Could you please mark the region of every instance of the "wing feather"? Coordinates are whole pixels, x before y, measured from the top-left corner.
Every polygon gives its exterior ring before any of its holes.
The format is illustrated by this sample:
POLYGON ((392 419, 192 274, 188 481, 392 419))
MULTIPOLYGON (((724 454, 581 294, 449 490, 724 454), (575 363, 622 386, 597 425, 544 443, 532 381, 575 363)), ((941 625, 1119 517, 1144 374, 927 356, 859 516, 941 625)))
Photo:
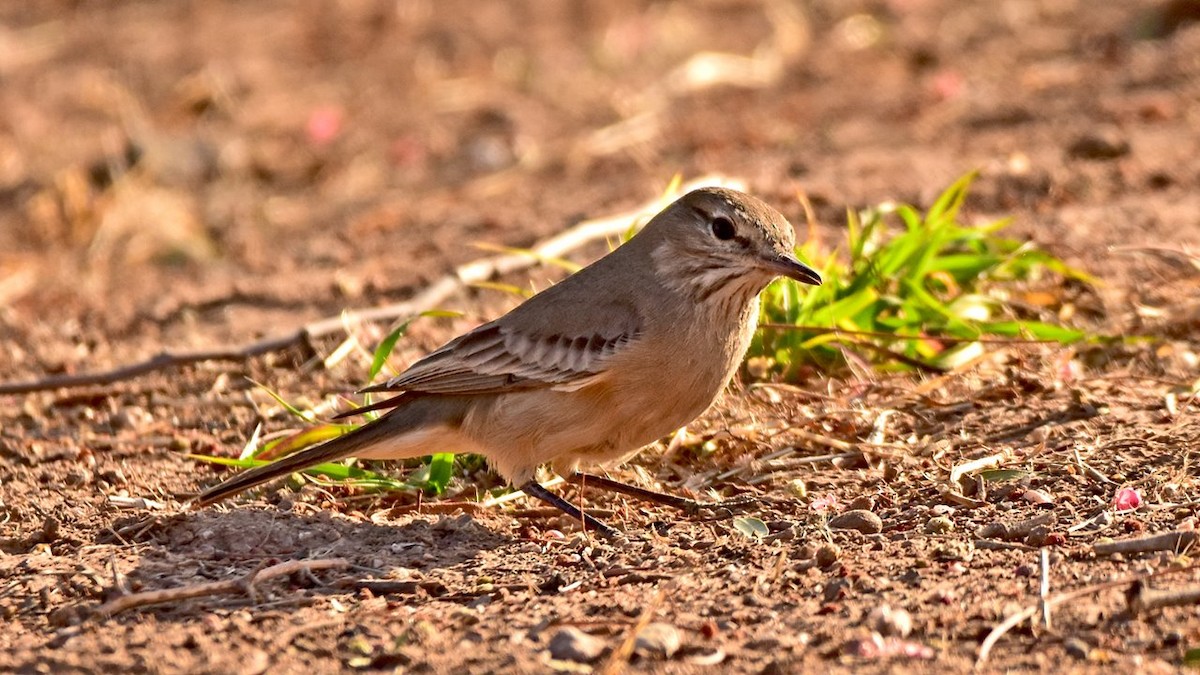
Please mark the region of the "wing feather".
POLYGON ((570 391, 594 382, 602 376, 608 363, 637 340, 641 333, 639 323, 631 312, 624 311, 614 320, 600 320, 593 324, 604 328, 579 331, 573 334, 539 333, 535 330, 519 330, 502 319, 482 326, 453 340, 414 364, 407 370, 384 384, 372 386, 362 391, 407 391, 434 394, 476 394, 549 387, 570 391))

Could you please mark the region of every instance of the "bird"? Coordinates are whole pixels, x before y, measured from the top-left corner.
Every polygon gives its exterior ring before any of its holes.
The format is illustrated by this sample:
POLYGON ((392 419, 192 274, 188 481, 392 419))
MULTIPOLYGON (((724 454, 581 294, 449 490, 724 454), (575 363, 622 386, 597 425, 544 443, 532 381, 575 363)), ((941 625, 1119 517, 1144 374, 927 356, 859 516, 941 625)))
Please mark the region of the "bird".
POLYGON ((713 405, 738 370, 756 330, 761 290, 781 275, 808 285, 821 285, 821 275, 795 257, 795 230, 782 214, 758 198, 733 189, 712 187, 690 191, 659 212, 633 237, 593 263, 536 294, 502 316, 454 338, 387 381, 361 390, 390 396, 339 416, 388 411, 346 434, 241 473, 203 491, 192 503, 201 507, 266 482, 324 462, 346 459, 395 460, 441 452, 478 453, 512 486, 555 507, 603 535, 618 536, 618 531, 545 488, 537 479, 538 469, 547 464, 568 482, 599 487, 693 511, 704 503, 629 485, 584 470, 622 463, 646 446, 690 423, 713 405))

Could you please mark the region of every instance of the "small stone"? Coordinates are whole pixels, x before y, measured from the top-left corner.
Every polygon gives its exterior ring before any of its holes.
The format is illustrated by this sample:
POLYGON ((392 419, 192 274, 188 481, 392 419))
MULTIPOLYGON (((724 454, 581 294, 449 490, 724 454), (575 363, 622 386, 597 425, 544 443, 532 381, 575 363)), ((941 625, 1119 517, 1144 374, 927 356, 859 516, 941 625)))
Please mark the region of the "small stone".
POLYGON ((1044 525, 1038 525, 1030 530, 1029 534, 1025 537, 1024 542, 1027 546, 1038 547, 1047 545, 1047 541, 1051 534, 1050 529, 1044 525))
POLYGON ((1102 160, 1109 160, 1118 158, 1129 154, 1131 148, 1129 142, 1117 128, 1103 128, 1087 132, 1078 137, 1068 148, 1069 156, 1079 159, 1102 160))
POLYGON ((110 420, 114 428, 120 430, 136 430, 148 424, 152 419, 150 415, 143 409, 137 406, 129 406, 120 409, 111 416, 110 420))
POLYGON ((927 521, 924 529, 927 534, 944 534, 954 530, 955 527, 953 522, 948 516, 936 516, 927 521))
POLYGON ((111 469, 100 472, 99 478, 112 486, 123 486, 128 484, 128 480, 124 473, 119 469, 111 469))
POLYGON ((872 512, 864 509, 853 509, 840 514, 830 519, 829 524, 830 528, 838 530, 854 530, 866 534, 876 534, 882 531, 883 527, 881 518, 872 512))
POLYGON ((795 479, 788 483, 787 488, 793 497, 802 500, 808 498, 808 491, 806 483, 801 479, 795 479))
POLYGON ((84 618, 80 609, 76 606, 71 605, 58 608, 50 612, 47 618, 50 625, 57 628, 61 628, 76 625, 82 622, 84 618))
POLYGON ((1036 489, 1030 489, 1023 492, 1022 499, 1032 504, 1039 506, 1052 506, 1054 503, 1054 497, 1044 490, 1036 489))
POLYGON ((953 540, 944 540, 933 548, 930 553, 933 559, 940 562, 966 562, 971 560, 973 556, 973 548, 969 542, 953 540))
POLYGON ((1063 646, 1066 652, 1074 658, 1081 660, 1086 660, 1090 654, 1091 648, 1086 642, 1078 638, 1068 638, 1063 641, 1063 646))
POLYGON ((908 611, 901 608, 892 609, 889 605, 885 604, 872 611, 869 618, 875 631, 885 637, 906 637, 912 632, 912 616, 908 611))
POLYGON ((606 649, 604 641, 573 627, 567 627, 558 631, 550 640, 548 646, 551 657, 557 660, 590 663, 596 661, 606 649))
POLYGON ((864 510, 871 511, 875 506, 875 499, 869 496, 864 495, 856 498, 848 504, 847 508, 851 510, 864 510))
POLYGON ((672 624, 658 622, 648 624, 638 635, 635 644, 635 653, 644 658, 657 658, 670 659, 680 648, 682 641, 679 631, 672 624))
POLYGON ((826 542, 817 547, 814 557, 818 567, 824 569, 832 566, 837 563, 840 557, 840 547, 834 544, 826 542))

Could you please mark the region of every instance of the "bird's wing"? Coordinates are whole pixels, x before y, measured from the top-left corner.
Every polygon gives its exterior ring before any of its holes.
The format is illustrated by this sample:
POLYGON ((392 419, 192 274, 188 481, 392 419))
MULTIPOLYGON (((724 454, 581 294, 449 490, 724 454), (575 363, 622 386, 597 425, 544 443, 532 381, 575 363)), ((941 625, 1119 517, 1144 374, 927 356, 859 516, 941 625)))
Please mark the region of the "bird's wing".
POLYGON ((590 316, 594 321, 584 322, 571 320, 546 322, 542 325, 518 328, 515 321, 505 321, 508 317, 482 326, 457 338, 414 364, 406 371, 385 383, 368 388, 363 391, 404 391, 437 394, 478 394, 538 388, 577 389, 602 376, 608 362, 638 340, 641 333, 640 324, 631 312, 618 312, 616 316, 590 316))

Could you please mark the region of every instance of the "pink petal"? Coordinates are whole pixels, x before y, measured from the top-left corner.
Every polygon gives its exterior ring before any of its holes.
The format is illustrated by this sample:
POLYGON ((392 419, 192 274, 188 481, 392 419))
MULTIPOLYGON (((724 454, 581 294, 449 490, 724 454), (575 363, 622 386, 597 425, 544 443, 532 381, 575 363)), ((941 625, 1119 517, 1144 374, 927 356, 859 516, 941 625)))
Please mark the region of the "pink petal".
POLYGON ((909 659, 929 660, 935 656, 934 650, 926 645, 913 641, 893 637, 885 638, 876 633, 869 638, 859 640, 855 645, 855 652, 862 658, 873 660, 881 660, 899 657, 909 659))
POLYGON ((840 503, 836 495, 826 495, 815 499, 810 503, 810 507, 815 511, 820 512, 831 511, 840 508, 840 503))
POLYGON ((326 145, 336 138, 341 130, 343 118, 342 111, 336 107, 328 106, 315 109, 311 112, 306 125, 306 132, 310 142, 316 145, 326 145))
POLYGON ((1054 503, 1054 498, 1046 491, 1038 489, 1029 489, 1021 496, 1024 500, 1037 505, 1054 503))
POLYGON ((1142 502, 1142 499, 1137 489, 1125 487, 1118 490, 1114 498, 1113 504, 1115 509, 1119 511, 1133 510, 1139 508, 1142 502))

